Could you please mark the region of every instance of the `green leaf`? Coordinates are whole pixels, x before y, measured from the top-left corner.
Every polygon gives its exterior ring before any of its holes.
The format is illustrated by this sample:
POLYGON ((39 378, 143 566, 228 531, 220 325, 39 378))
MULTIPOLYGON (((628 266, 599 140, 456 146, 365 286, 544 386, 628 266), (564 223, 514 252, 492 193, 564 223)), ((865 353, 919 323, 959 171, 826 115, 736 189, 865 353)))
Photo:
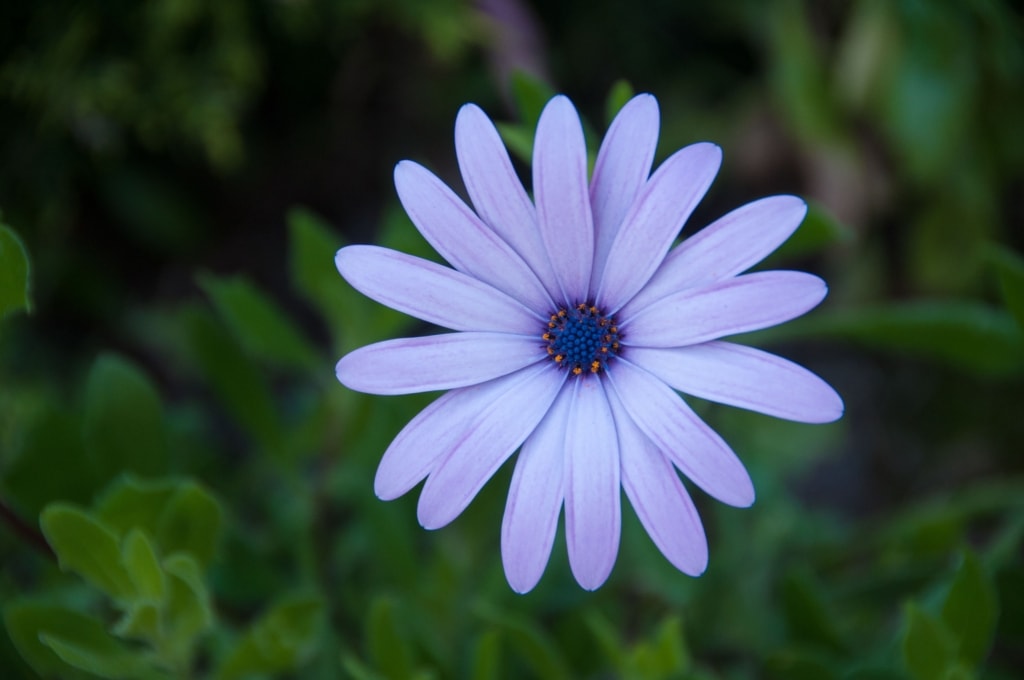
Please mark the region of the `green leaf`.
POLYGON ((4 608, 3 617, 6 630, 17 651, 40 677, 57 677, 69 680, 90 677, 76 667, 65 661, 40 640, 40 634, 47 633, 65 639, 90 641, 94 644, 104 645, 109 636, 100 622, 72 609, 26 600, 8 603, 4 608))
POLYGON ((152 643, 156 643, 163 638, 162 609, 158 604, 151 601, 135 600, 127 609, 122 617, 116 624, 113 629, 114 634, 122 638, 144 640, 152 643))
POLYGON ((20 239, 14 231, 0 222, 0 318, 12 311, 20 309, 31 312, 30 285, 30 265, 26 250, 20 239))
POLYGON ((166 609, 166 627, 165 644, 168 648, 170 657, 183 666, 187 666, 191 655, 192 648, 197 637, 212 626, 214 619, 207 588, 199 565, 191 555, 180 553, 168 556, 162 563, 162 567, 168 578, 168 593, 166 609))
POLYGON ((690 657, 686 645, 681 619, 676 616, 669 616, 659 626, 652 641, 638 644, 633 653, 633 666, 652 677, 676 677, 686 672, 690 665, 690 657))
POLYGON ((386 597, 377 597, 371 605, 367 625, 367 633, 370 659, 374 667, 386 677, 398 680, 410 677, 413 672, 413 662, 409 637, 401 625, 401 615, 396 613, 397 605, 393 599, 386 597))
POLYGON ((984 660, 993 642, 998 615, 998 599, 994 584, 973 552, 965 549, 962 560, 942 609, 942 620, 959 642, 959 657, 968 665, 977 666, 984 660))
POLYGON ((496 627, 502 634, 504 639, 518 652, 518 656, 533 669, 533 676, 553 679, 574 677, 560 651, 543 633, 531 619, 508 614, 486 606, 479 606, 478 615, 485 621, 496 627))
POLYGON ((123 535, 136 528, 144 530, 151 538, 157 536, 160 521, 170 502, 180 487, 180 482, 170 479, 143 480, 130 475, 126 475, 112 482, 98 498, 94 506, 94 511, 97 518, 117 533, 123 535))
POLYGON ((842 652, 846 647, 835 624, 836 618, 829 611, 820 588, 805 571, 792 571, 783 579, 782 588, 783 611, 791 639, 796 642, 819 647, 831 652, 842 652))
POLYGON ((113 532, 84 511, 68 504, 55 503, 48 506, 41 515, 41 526, 44 534, 57 555, 62 570, 76 572, 90 583, 115 599, 128 600, 137 594, 131 577, 122 564, 119 540, 113 532))
POLYGON ((135 364, 119 356, 108 354, 99 357, 92 366, 86 383, 84 433, 87 450, 96 467, 100 482, 105 482, 122 472, 150 475, 165 474, 168 468, 168 454, 162 402, 151 382, 135 364))
POLYGON ((634 88, 628 80, 620 79, 613 84, 606 99, 605 113, 606 121, 609 126, 618 113, 635 94, 634 88))
POLYGON ((497 630, 487 630, 480 635, 474 646, 471 677, 475 680, 497 680, 503 676, 502 669, 502 659, 501 636, 497 630))
POLYGON ((157 541, 165 553, 178 552, 185 552, 195 558, 199 565, 204 568, 210 564, 215 554, 220 538, 223 522, 223 512, 219 503, 211 494, 194 482, 186 481, 180 484, 161 514, 157 526, 157 541))
POLYGON ((186 331, 189 346, 202 374, 210 381, 212 387, 235 421, 260 444, 273 453, 279 455, 283 452, 281 424, 266 379, 250 358, 238 350, 237 345, 229 339, 228 331, 205 309, 188 306, 181 311, 181 322, 186 331))
POLYGON ((526 128, 532 131, 536 126, 545 105, 555 94, 554 90, 540 79, 524 71, 518 70, 511 75, 511 90, 513 99, 517 107, 520 119, 526 128))
POLYGON ((211 275, 200 275, 199 284, 209 296, 218 314, 243 350, 255 359, 279 367, 313 371, 319 369, 323 363, 317 352, 284 312, 251 282, 243 277, 218 278, 211 275))
POLYGON ((904 663, 908 671, 918 680, 941 680, 954 665, 956 644, 950 632, 942 622, 923 611, 915 603, 909 603, 905 609, 906 627, 902 643, 904 663))
POLYGON ((1024 331, 1024 258, 1008 248, 998 245, 992 245, 989 249, 989 258, 997 272, 1006 306, 1014 316, 1021 330, 1024 331))
POLYGON ((778 262, 785 262, 815 254, 832 245, 850 241, 854 238, 854 232, 848 227, 839 222, 828 210, 814 202, 808 204, 808 211, 804 220, 791 237, 762 263, 758 268, 767 269, 776 268, 778 262))
POLYGON ((772 331, 768 337, 775 339, 790 337, 832 337, 853 340, 878 349, 905 352, 943 362, 986 377, 1000 377, 1024 373, 1024 338, 1013 318, 1007 313, 976 302, 964 301, 925 301, 893 304, 879 307, 818 314, 772 331))
POLYGON ((151 678, 157 676, 140 655, 133 653, 111 636, 70 639, 46 632, 41 632, 39 636, 41 642, 53 650, 58 657, 70 665, 103 678, 120 679, 151 678))
POLYGON ((334 263, 336 252, 346 244, 341 236, 335 233, 325 221, 302 207, 289 211, 287 218, 289 230, 289 270, 293 286, 326 320, 337 343, 343 335, 346 325, 355 317, 356 305, 351 304, 356 292, 344 283, 334 263))
POLYGON ((525 125, 504 123, 496 123, 497 128, 506 146, 511 153, 525 163, 532 163, 532 158, 534 137, 534 133, 533 129, 525 125))
POLYGON ((93 467, 85 452, 81 434, 81 422, 77 413, 70 413, 55 405, 30 425, 17 455, 4 472, 4 485, 10 498, 28 515, 37 516, 48 503, 58 500, 85 504, 89 502, 99 488, 93 467))
POLYGON ((295 595, 279 601, 250 627, 227 655, 217 675, 221 679, 237 678, 252 674, 272 674, 293 671, 311 658, 318 648, 320 632, 324 622, 324 612, 323 597, 316 595, 295 595))
POLYGON ((160 602, 164 599, 166 592, 166 580, 153 546, 145 532, 138 529, 132 529, 122 541, 122 557, 123 563, 134 585, 138 598, 154 602, 160 602))

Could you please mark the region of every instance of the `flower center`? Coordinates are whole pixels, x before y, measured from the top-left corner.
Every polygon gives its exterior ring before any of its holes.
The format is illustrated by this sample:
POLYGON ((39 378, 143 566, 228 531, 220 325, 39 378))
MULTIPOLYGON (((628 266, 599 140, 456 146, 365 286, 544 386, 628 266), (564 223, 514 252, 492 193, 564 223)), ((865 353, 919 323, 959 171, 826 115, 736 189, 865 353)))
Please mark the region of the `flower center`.
POLYGON ((586 303, 582 303, 572 308, 563 308, 552 314, 542 338, 547 344, 546 351, 553 361, 578 376, 587 373, 597 374, 607 369, 609 362, 617 355, 620 348, 619 331, 614 319, 603 315, 597 307, 586 303))

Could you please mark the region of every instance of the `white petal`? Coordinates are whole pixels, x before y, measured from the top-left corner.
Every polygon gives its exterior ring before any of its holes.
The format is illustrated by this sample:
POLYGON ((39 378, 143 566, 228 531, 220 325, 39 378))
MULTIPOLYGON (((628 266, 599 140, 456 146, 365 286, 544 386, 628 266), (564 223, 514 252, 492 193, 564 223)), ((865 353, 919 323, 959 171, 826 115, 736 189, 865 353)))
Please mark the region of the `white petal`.
POLYGON ((718 146, 708 143, 698 143, 681 149, 664 162, 644 186, 624 219, 622 227, 611 246, 596 298, 600 307, 614 313, 646 284, 661 263, 676 236, 711 184, 721 164, 722 153, 718 146))
POLYGON ((622 405, 635 424, 654 445, 668 456, 683 473, 712 497, 732 506, 745 507, 752 504, 755 496, 752 483, 744 466, 720 436, 702 421, 668 385, 620 357, 608 371, 609 381, 622 405))
POLYGON ((541 281, 550 295, 555 296, 560 290, 540 234, 534 206, 515 172, 507 151, 494 125, 480 108, 468 103, 460 109, 456 122, 456 150, 463 181, 478 215, 488 225, 519 254, 541 281))
POLYGON ((625 309, 619 323, 623 339, 631 346, 656 347, 678 347, 700 343, 726 336, 774 326, 802 315, 820 303, 827 293, 827 286, 820 278, 803 272, 771 271, 742 275, 703 288, 691 289, 665 297, 631 316, 625 309))
POLYGON ((565 449, 565 489, 566 535, 571 570, 578 582, 586 590, 595 590, 607 580, 615 561, 619 544, 621 523, 619 450, 613 418, 601 379, 576 379, 566 434, 565 449))
POLYGON ((365 346, 348 354, 338 362, 336 370, 338 380, 351 389, 367 393, 388 395, 452 389, 476 384, 508 374, 546 357, 537 337, 488 332, 464 332, 391 340, 365 346))
POLYGON ((657 144, 660 121, 657 101, 651 94, 641 94, 632 98, 617 114, 603 140, 597 156, 590 185, 590 195, 595 233, 595 247, 594 268, 591 278, 591 289, 596 290, 613 241, 638 192, 649 176, 657 144))
POLYGON ((730 278, 745 271, 759 262, 783 243, 797 228, 806 214, 806 203, 797 197, 784 195, 760 199, 734 210, 685 240, 670 252, 649 282, 627 306, 631 309, 641 309, 666 296, 689 288, 700 287, 730 278))
POLYGON ((531 269, 509 245, 475 215, 455 193, 427 169, 411 161, 403 161, 396 166, 394 173, 395 186, 402 204, 414 224, 429 243, 456 269, 493 286, 532 309, 547 313, 553 306, 551 299, 531 269))
POLYGON ((510 585, 516 592, 525 593, 532 589, 539 580, 548 562, 556 533, 559 515, 563 500, 563 469, 565 465, 565 434, 574 390, 572 384, 565 384, 546 415, 534 431, 525 441, 517 460, 508 496, 502 525, 501 544, 502 557, 506 576, 510 585))
POLYGON ((419 498, 418 519, 425 529, 436 529, 446 525, 460 514, 494 473, 534 430, 549 408, 565 379, 565 373, 559 370, 550 362, 542 362, 513 374, 516 379, 503 394, 479 405, 483 407, 466 422, 454 423, 456 430, 443 460, 439 461, 427 480, 419 498))
POLYGON ((685 573, 694 576, 700 575, 706 569, 708 558, 708 545, 702 524, 694 504, 669 460, 639 430, 620 404, 613 390, 608 390, 609 398, 615 418, 619 439, 623 487, 641 522, 657 547, 674 566, 685 573))
POLYGON ((497 331, 522 334, 534 334, 546 319, 495 288, 474 278, 438 264, 393 250, 369 245, 355 245, 340 249, 336 256, 336 265, 340 273, 353 287, 377 302, 420 319, 454 330, 497 331))
POLYGON ((633 348, 629 349, 629 360, 659 377, 676 390, 705 399, 731 405, 798 422, 817 423, 831 422, 841 417, 844 409, 842 399, 831 386, 810 371, 781 357, 746 346, 716 341, 680 348, 661 349, 633 348))
POLYGON ((566 97, 559 95, 547 103, 539 119, 534 146, 533 165, 533 181, 538 221, 542 238, 564 295, 563 302, 571 305, 587 300, 594 252, 594 235, 588 185, 586 148, 581 123, 574 107, 566 97))

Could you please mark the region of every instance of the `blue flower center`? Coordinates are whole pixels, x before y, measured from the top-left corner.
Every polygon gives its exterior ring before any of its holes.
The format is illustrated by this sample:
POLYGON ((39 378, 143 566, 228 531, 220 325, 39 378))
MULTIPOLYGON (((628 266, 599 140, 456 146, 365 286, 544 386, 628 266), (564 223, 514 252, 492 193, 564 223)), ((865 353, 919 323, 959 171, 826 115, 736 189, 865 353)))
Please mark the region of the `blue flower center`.
POLYGON ((619 330, 613 318, 602 314, 597 307, 586 303, 582 303, 572 308, 563 308, 552 314, 542 338, 546 343, 546 352, 556 364, 570 371, 575 375, 598 374, 607 368, 610 361, 618 354, 620 347, 619 330))

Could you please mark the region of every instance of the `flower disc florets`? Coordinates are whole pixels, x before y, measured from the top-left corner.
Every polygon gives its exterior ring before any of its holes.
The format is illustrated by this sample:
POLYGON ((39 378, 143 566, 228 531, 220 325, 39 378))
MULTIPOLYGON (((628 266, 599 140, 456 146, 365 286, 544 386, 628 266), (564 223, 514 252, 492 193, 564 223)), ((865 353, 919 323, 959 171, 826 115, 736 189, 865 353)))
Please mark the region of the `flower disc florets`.
POLYGON ((556 364, 569 370, 575 375, 596 374, 607 369, 608 364, 618 353, 620 346, 619 330, 613 318, 604 316, 596 306, 586 303, 581 303, 572 308, 563 308, 552 314, 542 338, 547 344, 547 353, 556 364))

